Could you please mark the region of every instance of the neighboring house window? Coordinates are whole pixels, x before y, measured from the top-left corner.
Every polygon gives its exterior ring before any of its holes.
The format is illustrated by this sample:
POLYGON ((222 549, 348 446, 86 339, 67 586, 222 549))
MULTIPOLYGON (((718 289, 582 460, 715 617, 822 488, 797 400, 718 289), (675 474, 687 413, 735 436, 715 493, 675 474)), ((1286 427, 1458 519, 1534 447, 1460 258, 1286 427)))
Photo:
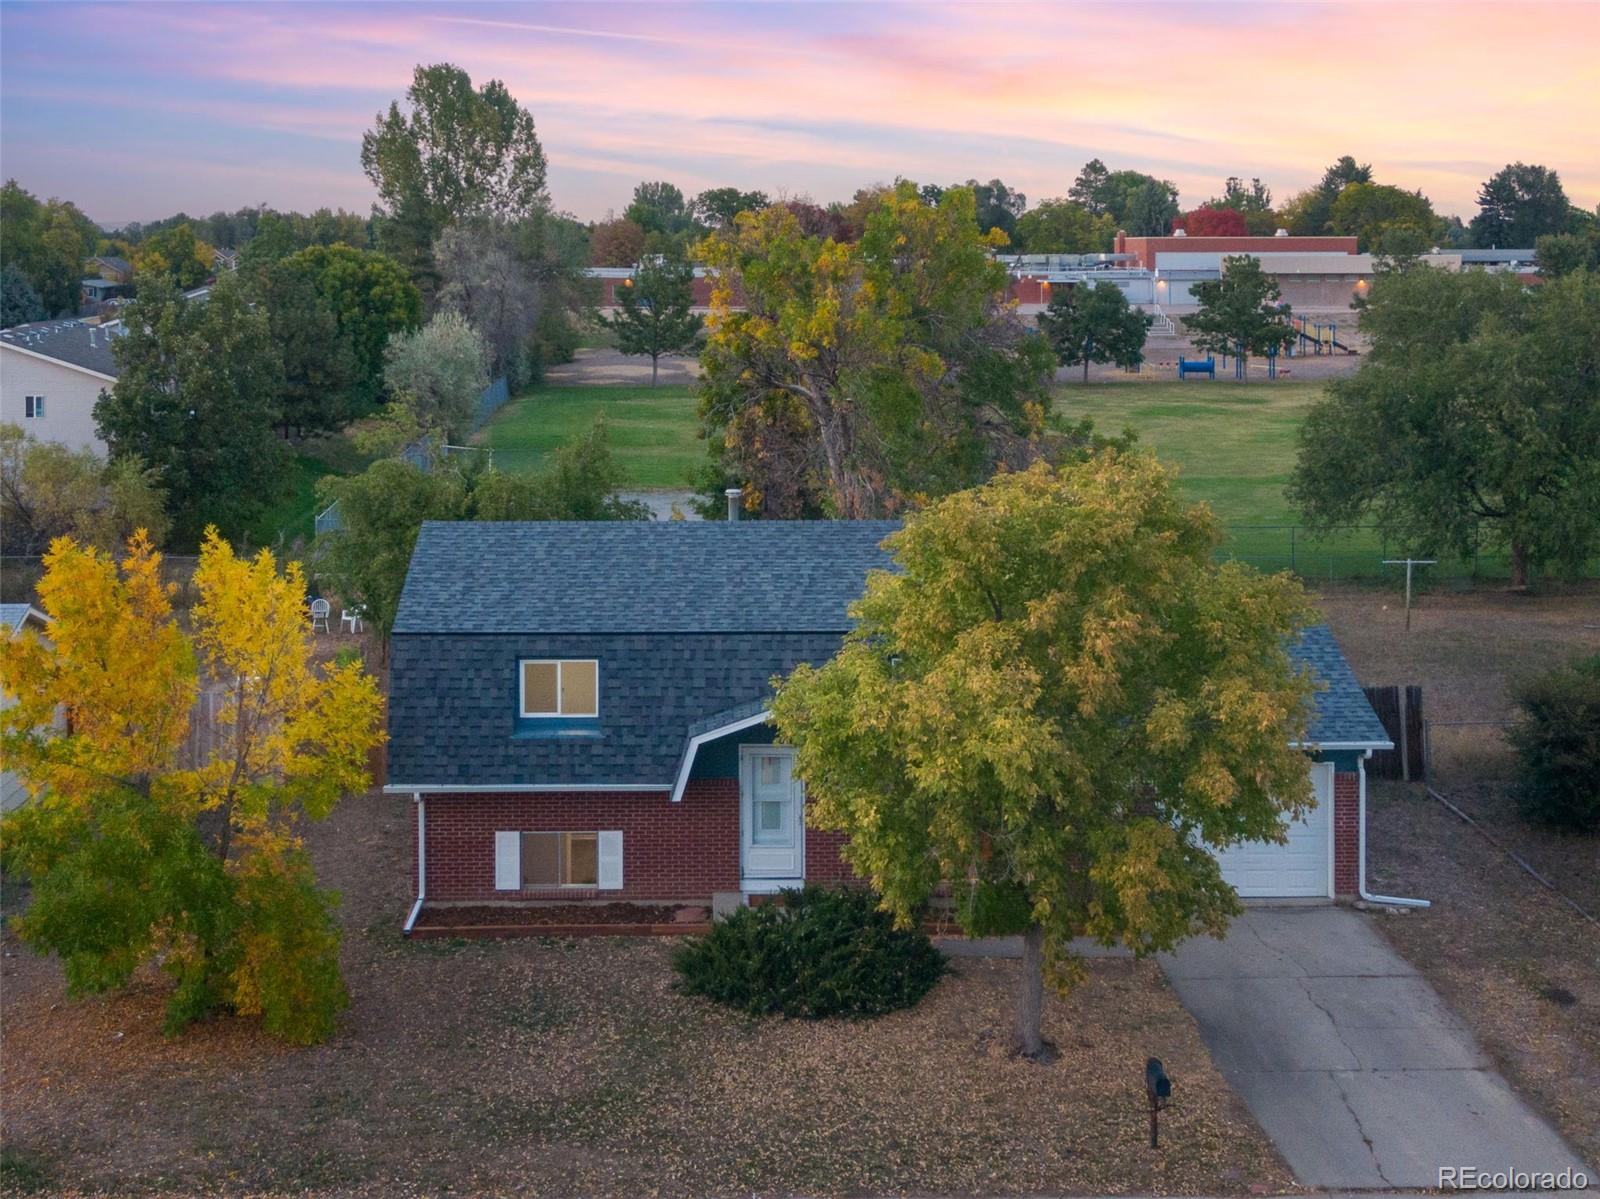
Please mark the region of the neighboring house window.
POLYGON ((26 419, 42 418, 45 414, 45 397, 41 395, 26 395, 24 415, 26 419))
POLYGON ((529 832, 522 835, 521 853, 522 887, 528 888, 597 886, 598 880, 598 832, 529 832))
POLYGON ((590 660, 523 660, 520 665, 520 712, 522 717, 596 717, 598 713, 598 661, 590 660))

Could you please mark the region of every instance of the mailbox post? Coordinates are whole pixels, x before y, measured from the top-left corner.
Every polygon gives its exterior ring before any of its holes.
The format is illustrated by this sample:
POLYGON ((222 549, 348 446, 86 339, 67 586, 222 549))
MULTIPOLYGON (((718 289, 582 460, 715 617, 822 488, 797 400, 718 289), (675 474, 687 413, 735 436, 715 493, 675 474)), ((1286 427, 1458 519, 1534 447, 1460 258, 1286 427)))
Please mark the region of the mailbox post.
POLYGON ((1158 1147, 1158 1114, 1169 1102, 1171 1095, 1171 1081, 1165 1071, 1160 1059, 1152 1057, 1147 1060, 1145 1071, 1145 1085, 1149 1106, 1150 1142, 1152 1150, 1158 1147))

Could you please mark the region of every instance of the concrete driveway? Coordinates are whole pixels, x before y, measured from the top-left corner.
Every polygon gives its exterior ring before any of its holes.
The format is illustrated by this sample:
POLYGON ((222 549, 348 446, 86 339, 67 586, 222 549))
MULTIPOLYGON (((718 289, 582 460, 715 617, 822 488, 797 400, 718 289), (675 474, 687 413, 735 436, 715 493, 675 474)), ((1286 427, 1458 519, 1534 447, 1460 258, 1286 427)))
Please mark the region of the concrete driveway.
POLYGON ((1390 948, 1363 913, 1328 905, 1299 907, 1250 907, 1221 942, 1200 937, 1161 959, 1165 972, 1199 1026, 1216 1065, 1250 1108, 1302 1184, 1331 1189, 1438 1187, 1440 1166, 1474 1166, 1493 1171, 1582 1168, 1573 1150, 1517 1097, 1489 1064, 1466 1029, 1413 967, 1390 948))

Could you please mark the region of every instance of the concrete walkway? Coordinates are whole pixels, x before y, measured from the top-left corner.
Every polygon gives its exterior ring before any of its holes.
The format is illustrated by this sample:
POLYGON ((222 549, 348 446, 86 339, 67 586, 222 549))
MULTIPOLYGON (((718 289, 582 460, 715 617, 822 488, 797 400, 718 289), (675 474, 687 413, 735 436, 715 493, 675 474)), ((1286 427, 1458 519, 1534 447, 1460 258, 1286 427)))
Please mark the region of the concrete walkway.
POLYGON ((1441 1166, 1475 1166, 1488 1171, 1583 1168, 1572 1149, 1516 1096, 1488 1063, 1467 1030, 1414 968, 1389 947, 1365 915, 1342 907, 1249 908, 1221 942, 1201 937, 1160 959, 1168 977, 1198 1024, 1214 1062, 1248 1105, 1302 1185, 1331 1189, 1439 1187, 1441 1166))

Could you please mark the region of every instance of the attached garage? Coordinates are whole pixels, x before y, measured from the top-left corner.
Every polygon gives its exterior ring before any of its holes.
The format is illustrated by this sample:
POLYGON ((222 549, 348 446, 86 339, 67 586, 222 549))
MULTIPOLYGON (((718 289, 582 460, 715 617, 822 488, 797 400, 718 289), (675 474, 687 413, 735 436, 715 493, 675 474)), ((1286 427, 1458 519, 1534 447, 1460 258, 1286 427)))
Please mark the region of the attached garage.
POLYGON ((1334 872, 1334 763, 1320 761, 1309 766, 1316 806, 1303 818, 1289 825, 1287 843, 1251 842, 1217 854, 1223 877, 1244 898, 1332 897, 1335 893, 1334 872))

